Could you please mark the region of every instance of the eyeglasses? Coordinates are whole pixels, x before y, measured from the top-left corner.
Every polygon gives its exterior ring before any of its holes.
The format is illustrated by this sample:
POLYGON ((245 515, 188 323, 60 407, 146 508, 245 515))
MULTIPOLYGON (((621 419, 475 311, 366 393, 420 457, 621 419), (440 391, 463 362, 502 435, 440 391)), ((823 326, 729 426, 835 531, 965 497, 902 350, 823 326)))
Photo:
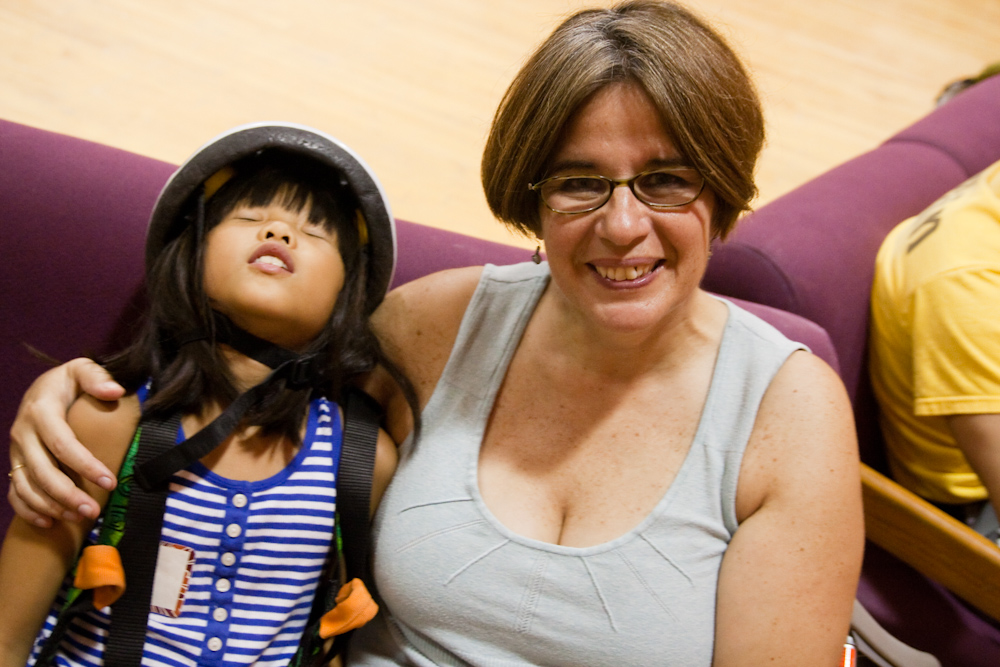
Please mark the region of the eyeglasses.
POLYGON ((705 186, 704 178, 694 168, 657 169, 641 173, 629 179, 614 179, 597 175, 557 176, 548 178, 528 186, 530 190, 538 192, 545 206, 553 212, 567 214, 586 213, 600 208, 608 202, 616 186, 627 185, 637 199, 654 209, 671 208, 685 205, 698 198, 705 186))

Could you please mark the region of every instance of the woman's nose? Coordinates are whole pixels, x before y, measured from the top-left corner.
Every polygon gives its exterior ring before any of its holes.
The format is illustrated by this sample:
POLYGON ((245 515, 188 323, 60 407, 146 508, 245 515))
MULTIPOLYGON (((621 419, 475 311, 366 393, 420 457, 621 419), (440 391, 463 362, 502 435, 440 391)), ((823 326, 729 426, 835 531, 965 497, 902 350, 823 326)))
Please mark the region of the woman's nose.
POLYGON ((625 185, 615 187, 609 200, 600 211, 602 215, 598 227, 598 234, 617 246, 629 246, 649 233, 650 221, 649 217, 650 209, 635 197, 630 188, 625 185))

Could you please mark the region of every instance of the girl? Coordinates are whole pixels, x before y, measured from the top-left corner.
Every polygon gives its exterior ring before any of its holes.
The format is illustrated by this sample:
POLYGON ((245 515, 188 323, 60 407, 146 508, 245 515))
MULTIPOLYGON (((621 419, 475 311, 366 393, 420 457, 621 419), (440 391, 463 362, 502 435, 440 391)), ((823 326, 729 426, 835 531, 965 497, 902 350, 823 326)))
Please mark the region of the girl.
MULTIPOLYGON (((318 587, 334 563, 327 557, 335 543, 335 499, 343 416, 337 404, 346 385, 383 361, 367 319, 388 288, 394 266, 394 226, 383 193, 363 162, 332 138, 298 125, 260 125, 238 128, 204 145, 172 176, 151 214, 146 250, 148 310, 133 344, 107 361, 108 370, 130 393, 112 404, 83 397, 70 409, 69 421, 100 460, 119 472, 119 485, 96 528, 66 522, 47 532, 15 519, 0 554, 0 649, 4 665, 42 664, 79 665, 158 664, 287 664, 315 633, 309 624, 318 587), (59 586, 85 539, 89 543, 66 586, 59 586)), ((380 495, 395 466, 395 448, 385 433, 379 430, 373 499, 380 495)), ((375 612, 361 585, 347 603, 355 625, 375 612)), ((92 484, 86 488, 104 503, 109 494, 92 484)))

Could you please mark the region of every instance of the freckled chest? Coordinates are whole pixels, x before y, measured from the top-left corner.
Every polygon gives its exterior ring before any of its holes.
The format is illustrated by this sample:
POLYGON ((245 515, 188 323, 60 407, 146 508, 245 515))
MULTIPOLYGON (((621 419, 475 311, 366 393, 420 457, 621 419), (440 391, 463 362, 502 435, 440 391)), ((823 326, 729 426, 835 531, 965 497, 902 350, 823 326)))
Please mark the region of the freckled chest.
POLYGON ((541 350, 534 327, 530 323, 501 384, 487 427, 478 463, 480 491, 489 509, 512 531, 543 541, 574 546, 587 546, 609 541, 627 532, 649 514, 666 492, 682 464, 696 432, 711 378, 713 355, 696 358, 667 374, 637 374, 639 378, 613 382, 541 350))

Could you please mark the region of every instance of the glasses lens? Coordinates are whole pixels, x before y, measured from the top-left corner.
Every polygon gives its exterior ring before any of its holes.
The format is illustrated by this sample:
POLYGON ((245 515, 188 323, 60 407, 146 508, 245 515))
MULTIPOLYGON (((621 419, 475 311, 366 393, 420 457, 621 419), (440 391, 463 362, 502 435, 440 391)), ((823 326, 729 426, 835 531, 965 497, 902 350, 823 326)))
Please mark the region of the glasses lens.
POLYGON ((703 179, 697 171, 692 169, 675 169, 671 170, 659 170, 643 174, 636 178, 634 185, 634 189, 637 196, 648 204, 656 206, 677 206, 691 202, 697 197, 702 188, 703 179))
POLYGON ((610 189, 610 183, 600 178, 583 176, 551 178, 542 185, 540 194, 548 207, 556 211, 568 213, 582 211, 598 206, 606 200, 610 189))

